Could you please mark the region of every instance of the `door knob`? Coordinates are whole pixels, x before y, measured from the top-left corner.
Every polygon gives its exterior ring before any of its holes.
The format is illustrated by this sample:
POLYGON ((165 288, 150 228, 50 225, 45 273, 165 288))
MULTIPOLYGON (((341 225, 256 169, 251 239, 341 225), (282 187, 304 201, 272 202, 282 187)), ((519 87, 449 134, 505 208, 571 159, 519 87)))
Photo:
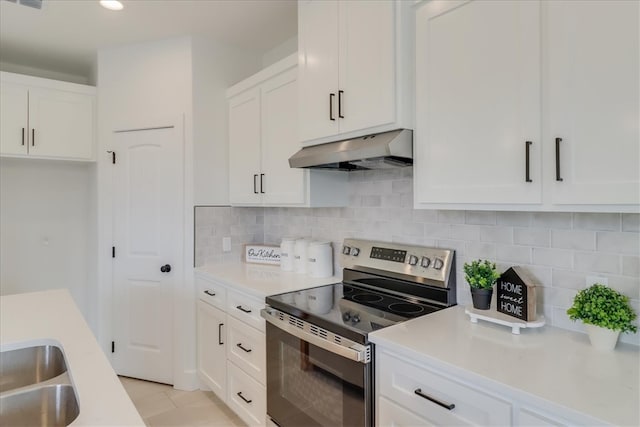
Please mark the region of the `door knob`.
POLYGON ((160 271, 164 273, 169 273, 171 271, 171 267, 168 263, 160 268, 160 271))

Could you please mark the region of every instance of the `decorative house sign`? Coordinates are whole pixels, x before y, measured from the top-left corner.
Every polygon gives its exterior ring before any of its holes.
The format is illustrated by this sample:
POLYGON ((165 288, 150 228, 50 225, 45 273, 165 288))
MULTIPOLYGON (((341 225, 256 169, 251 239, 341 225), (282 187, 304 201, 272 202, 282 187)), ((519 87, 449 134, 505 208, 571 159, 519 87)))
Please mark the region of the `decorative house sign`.
POLYGON ((537 316, 536 311, 537 300, 536 291, 536 284, 532 276, 523 268, 518 266, 514 266, 505 271, 498 280, 496 285, 497 293, 496 307, 497 311, 522 320, 526 322, 535 321, 537 316))
POLYGON ((258 245, 245 245, 245 263, 252 263, 261 264, 280 265, 280 246, 258 245))

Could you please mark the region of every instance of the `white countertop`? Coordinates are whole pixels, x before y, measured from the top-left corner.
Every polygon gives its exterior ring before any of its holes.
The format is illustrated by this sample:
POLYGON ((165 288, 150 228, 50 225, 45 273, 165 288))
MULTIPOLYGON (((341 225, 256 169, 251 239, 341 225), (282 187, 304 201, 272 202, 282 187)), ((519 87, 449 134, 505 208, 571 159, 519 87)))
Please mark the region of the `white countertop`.
POLYGON ((499 384, 611 424, 636 426, 640 425, 639 393, 640 373, 639 349, 635 346, 619 343, 613 353, 601 353, 591 347, 587 335, 548 326, 537 329, 523 329, 520 336, 511 334, 510 328, 481 321, 477 324, 472 324, 460 305, 383 329, 369 335, 370 340, 379 346, 418 361, 463 375, 469 372, 475 381, 499 384))
POLYGON ((145 426, 143 421, 124 389, 81 314, 67 290, 46 291, 4 296, 0 297, 0 350, 4 351, 36 345, 52 344, 61 347, 65 356, 69 374, 79 400, 79 415, 71 426, 145 426))
POLYGON ((194 273, 198 276, 211 279, 259 298, 286 292, 299 290, 341 282, 342 278, 338 276, 333 276, 325 278, 313 278, 303 274, 282 271, 279 266, 239 263, 241 262, 214 264, 196 268, 194 273))

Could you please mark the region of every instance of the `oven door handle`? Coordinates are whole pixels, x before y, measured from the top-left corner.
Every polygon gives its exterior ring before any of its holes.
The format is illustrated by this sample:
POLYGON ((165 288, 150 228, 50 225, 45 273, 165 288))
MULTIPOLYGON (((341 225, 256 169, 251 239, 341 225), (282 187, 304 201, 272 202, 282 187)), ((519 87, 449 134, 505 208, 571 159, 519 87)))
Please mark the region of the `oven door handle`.
POLYGON ((307 322, 289 315, 270 308, 261 309, 260 315, 267 321, 276 327, 300 339, 323 349, 351 360, 365 364, 369 363, 371 358, 370 352, 371 350, 369 345, 363 345, 341 337, 342 344, 327 340, 307 331, 307 329, 312 325, 307 322), (302 329, 296 326, 291 325, 288 320, 290 317, 295 319, 295 323, 304 327, 302 329))

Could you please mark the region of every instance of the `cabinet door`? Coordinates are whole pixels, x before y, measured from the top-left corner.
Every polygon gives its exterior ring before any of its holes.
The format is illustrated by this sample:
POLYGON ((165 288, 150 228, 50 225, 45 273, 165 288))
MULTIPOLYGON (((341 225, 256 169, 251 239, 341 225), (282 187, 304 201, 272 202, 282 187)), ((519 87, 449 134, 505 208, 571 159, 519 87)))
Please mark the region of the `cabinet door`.
MULTIPOLYGON (((395 78, 394 72, 397 61, 395 46, 395 2, 387 0, 341 1, 339 10, 340 26, 339 63, 340 75, 338 100, 339 126, 342 133, 393 123, 396 119, 395 78)), ((401 76, 402 79, 410 76, 401 76)))
POLYGON ((94 96, 66 91, 40 88, 29 88, 29 154, 34 156, 89 160, 93 158, 94 134, 94 96))
POLYGON ((416 70, 415 195, 416 203, 541 203, 540 141, 540 3, 533 1, 432 1, 421 6, 416 15, 416 70), (529 183, 526 174, 527 149, 529 153, 529 183))
POLYGON ((552 202, 558 204, 640 204, 640 131, 639 127, 640 105, 640 74, 639 1, 590 1, 562 1, 544 2, 545 39, 544 76, 546 122, 545 137, 545 173, 552 182, 552 202), (560 137, 559 150, 560 182, 556 178, 555 139, 560 137))
POLYGON ((198 373, 201 378, 212 390, 223 402, 226 398, 226 356, 224 328, 226 316, 224 312, 202 301, 198 300, 197 305, 197 365, 198 373))
POLYGON ((299 137, 303 141, 334 135, 338 133, 338 55, 338 2, 333 0, 303 0, 298 3, 298 23, 299 33, 298 37, 299 69, 299 137))
POLYGON ((260 90, 256 88, 240 94, 229 100, 229 143, 230 163, 229 170, 230 200, 231 204, 261 204, 262 198, 260 191, 260 160, 261 156, 260 149, 261 134, 260 111, 260 90))
POLYGON ((261 88, 262 113, 262 143, 261 147, 262 159, 262 182, 263 200, 265 204, 304 204, 306 199, 306 179, 308 172, 302 169, 290 168, 288 158, 300 149, 298 130, 296 126, 298 113, 297 84, 297 69, 292 69, 264 83, 261 88))
POLYGON ((26 87, 3 81, 0 84, 0 155, 27 155, 28 105, 28 92, 26 87))

